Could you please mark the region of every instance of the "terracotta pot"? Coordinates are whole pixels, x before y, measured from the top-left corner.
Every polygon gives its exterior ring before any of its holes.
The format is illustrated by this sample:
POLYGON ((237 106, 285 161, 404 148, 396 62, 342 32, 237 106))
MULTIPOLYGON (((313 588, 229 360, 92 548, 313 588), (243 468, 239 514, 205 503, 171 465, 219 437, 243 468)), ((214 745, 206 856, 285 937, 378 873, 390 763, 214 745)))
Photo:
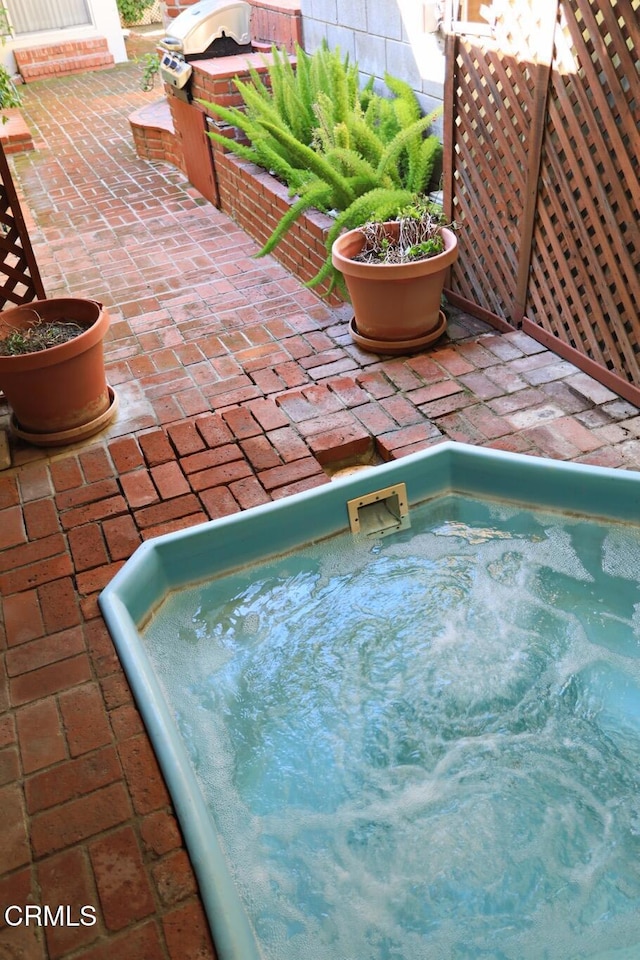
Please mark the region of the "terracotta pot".
MULTIPOLYGON (((457 257, 457 238, 451 230, 443 228, 445 251, 433 257, 404 264, 371 264, 353 260, 364 246, 364 236, 360 230, 347 231, 337 239, 332 248, 332 264, 343 274, 354 310, 351 332, 355 341, 365 349, 378 353, 401 353, 422 348, 440 337, 446 328, 446 319, 439 309, 447 271, 457 257)), ((397 235, 398 224, 392 221, 384 225, 390 239, 397 235)))
POLYGON ((106 382, 103 351, 103 340, 110 323, 108 312, 96 301, 73 298, 57 298, 37 301, 0 313, 0 339, 5 338, 11 329, 23 329, 33 324, 36 315, 46 322, 65 319, 73 321, 85 328, 83 333, 65 343, 36 352, 17 356, 0 356, 0 385, 13 411, 12 427, 17 434, 38 445, 58 445, 85 438, 102 429, 115 413, 116 402, 115 395, 106 382))

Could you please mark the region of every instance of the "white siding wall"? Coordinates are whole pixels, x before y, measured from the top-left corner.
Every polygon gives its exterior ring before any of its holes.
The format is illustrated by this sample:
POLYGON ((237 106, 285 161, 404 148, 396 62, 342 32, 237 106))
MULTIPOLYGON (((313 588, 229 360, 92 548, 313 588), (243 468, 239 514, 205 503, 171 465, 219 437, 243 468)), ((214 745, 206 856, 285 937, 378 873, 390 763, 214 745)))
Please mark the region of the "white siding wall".
POLYGON ((86 0, 5 0, 11 26, 15 35, 72 26, 83 25, 91 22, 90 14, 86 0))

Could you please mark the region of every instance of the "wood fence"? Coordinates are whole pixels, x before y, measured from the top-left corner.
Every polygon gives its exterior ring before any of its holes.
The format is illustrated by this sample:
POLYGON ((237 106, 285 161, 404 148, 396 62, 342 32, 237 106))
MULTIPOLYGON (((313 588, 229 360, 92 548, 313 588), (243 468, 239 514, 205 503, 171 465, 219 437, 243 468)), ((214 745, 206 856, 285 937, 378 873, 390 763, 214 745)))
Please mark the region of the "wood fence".
POLYGON ((445 134, 444 187, 448 215, 459 224, 460 257, 451 274, 451 297, 502 328, 509 324, 522 329, 640 406, 640 0, 493 0, 491 26, 456 25, 450 4, 447 17, 447 74, 445 88, 445 134))
POLYGON ((45 293, 16 191, 7 159, 0 143, 0 310, 9 307, 29 302, 35 299, 45 299, 45 293))

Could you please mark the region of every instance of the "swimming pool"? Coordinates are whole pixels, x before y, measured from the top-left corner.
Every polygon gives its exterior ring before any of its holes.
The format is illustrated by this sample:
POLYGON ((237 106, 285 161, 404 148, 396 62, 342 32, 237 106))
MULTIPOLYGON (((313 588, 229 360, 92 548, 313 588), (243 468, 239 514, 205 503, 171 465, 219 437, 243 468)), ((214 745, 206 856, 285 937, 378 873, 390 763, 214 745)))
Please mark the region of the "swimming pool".
POLYGON ((635 917, 640 896, 636 832, 640 807, 635 776, 640 750, 640 585, 640 475, 527 458, 448 443, 300 496, 156 541, 142 547, 102 595, 101 604, 164 771, 194 864, 221 960, 351 957, 632 957, 640 939, 635 917), (341 534, 348 522, 347 500, 358 525, 371 533, 341 534), (398 531, 381 537, 378 530, 387 524, 398 531))

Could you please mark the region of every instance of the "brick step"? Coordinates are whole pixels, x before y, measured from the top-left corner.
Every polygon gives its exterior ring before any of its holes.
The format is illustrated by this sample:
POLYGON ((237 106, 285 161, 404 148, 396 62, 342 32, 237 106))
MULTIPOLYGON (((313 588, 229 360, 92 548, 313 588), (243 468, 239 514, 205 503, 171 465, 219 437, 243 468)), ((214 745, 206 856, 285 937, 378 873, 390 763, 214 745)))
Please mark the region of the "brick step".
POLYGON ((14 51, 17 65, 25 83, 31 82, 49 77, 81 73, 110 67, 114 65, 114 58, 110 52, 105 38, 98 37, 19 49, 14 51))
POLYGON ((169 103, 166 98, 162 99, 144 106, 135 111, 129 116, 129 120, 137 156, 143 159, 170 163, 185 172, 185 165, 182 147, 175 133, 174 124, 169 103))
POLYGON ((9 154, 27 151, 34 149, 34 143, 32 134, 19 109, 2 110, 2 115, 7 118, 5 123, 0 122, 0 138, 5 154, 9 154))
POLYGON ((174 125, 169 103, 165 97, 161 99, 146 105, 133 112, 129 117, 129 121, 132 126, 143 128, 149 128, 161 130, 174 134, 174 125))

